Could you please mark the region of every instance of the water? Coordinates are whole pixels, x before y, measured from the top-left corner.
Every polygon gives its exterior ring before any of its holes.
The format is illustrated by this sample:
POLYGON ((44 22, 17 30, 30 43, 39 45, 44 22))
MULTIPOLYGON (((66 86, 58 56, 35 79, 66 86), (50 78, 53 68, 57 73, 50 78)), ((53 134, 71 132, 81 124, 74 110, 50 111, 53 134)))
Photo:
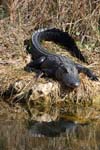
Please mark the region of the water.
POLYGON ((42 108, 41 110, 39 106, 35 107, 32 107, 32 118, 28 117, 26 119, 22 116, 26 116, 26 110, 24 115, 23 108, 21 105, 19 110, 18 108, 20 107, 10 107, 5 103, 1 102, 0 107, 0 150, 45 150, 49 149, 56 150, 56 149, 61 150, 100 150, 100 110, 92 107, 84 107, 72 105, 64 104, 64 107, 63 105, 53 106, 51 108, 49 104, 48 109, 46 105, 46 110, 42 108))
POLYGON ((98 121, 88 124, 78 124, 71 121, 61 120, 63 119, 55 121, 47 122, 30 121, 12 120, 1 120, 0 123, 0 150, 44 150, 48 149, 57 150, 55 149, 64 150, 76 150, 74 149, 81 150, 100 150, 100 122, 98 121))

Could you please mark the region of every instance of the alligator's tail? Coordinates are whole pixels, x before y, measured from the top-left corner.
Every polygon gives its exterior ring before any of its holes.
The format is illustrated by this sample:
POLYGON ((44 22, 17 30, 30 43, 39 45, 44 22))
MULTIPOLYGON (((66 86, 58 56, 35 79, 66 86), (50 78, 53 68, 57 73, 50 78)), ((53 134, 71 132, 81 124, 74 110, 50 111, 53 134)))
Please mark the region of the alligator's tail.
POLYGON ((52 29, 40 29, 34 32, 32 36, 32 49, 30 49, 30 52, 34 58, 34 56, 36 57, 43 56, 43 55, 47 56, 48 54, 51 55, 53 54, 48 53, 48 51, 41 46, 41 41, 44 40, 49 41, 53 41, 55 43, 59 44, 63 46, 68 50, 70 51, 68 52, 72 52, 70 53, 81 60, 81 61, 86 62, 86 61, 80 50, 78 48, 73 38, 66 32, 64 32, 60 30, 55 28, 50 28, 52 29))

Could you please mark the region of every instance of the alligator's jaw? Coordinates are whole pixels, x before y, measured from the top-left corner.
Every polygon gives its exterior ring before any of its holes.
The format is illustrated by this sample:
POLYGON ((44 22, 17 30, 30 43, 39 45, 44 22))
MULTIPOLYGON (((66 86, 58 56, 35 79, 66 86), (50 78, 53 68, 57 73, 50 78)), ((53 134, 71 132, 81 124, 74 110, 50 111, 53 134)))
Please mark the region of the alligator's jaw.
POLYGON ((64 75, 66 76, 63 75, 62 81, 65 85, 66 86, 72 88, 77 88, 80 84, 80 80, 78 76, 76 77, 72 75, 68 74, 70 75, 64 75))

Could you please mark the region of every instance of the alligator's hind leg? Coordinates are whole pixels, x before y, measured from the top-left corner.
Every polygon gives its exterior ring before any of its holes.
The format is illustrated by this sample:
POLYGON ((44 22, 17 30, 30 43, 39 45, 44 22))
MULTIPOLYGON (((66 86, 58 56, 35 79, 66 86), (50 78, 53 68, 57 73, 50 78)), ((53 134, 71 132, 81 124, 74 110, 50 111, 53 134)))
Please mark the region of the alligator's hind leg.
POLYGON ((77 70, 78 68, 79 74, 81 72, 85 74, 92 80, 98 81, 98 79, 96 75, 89 69, 79 64, 76 64, 77 70))

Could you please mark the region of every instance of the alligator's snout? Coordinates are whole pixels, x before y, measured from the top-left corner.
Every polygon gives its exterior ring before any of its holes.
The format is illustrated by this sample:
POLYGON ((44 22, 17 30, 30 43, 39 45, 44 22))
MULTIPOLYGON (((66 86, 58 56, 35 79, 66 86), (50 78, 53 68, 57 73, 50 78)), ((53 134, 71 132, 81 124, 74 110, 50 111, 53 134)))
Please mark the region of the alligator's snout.
POLYGON ((76 76, 75 76, 72 74, 64 74, 62 80, 65 85, 69 87, 74 88, 78 87, 80 84, 80 80, 78 75, 76 76))

